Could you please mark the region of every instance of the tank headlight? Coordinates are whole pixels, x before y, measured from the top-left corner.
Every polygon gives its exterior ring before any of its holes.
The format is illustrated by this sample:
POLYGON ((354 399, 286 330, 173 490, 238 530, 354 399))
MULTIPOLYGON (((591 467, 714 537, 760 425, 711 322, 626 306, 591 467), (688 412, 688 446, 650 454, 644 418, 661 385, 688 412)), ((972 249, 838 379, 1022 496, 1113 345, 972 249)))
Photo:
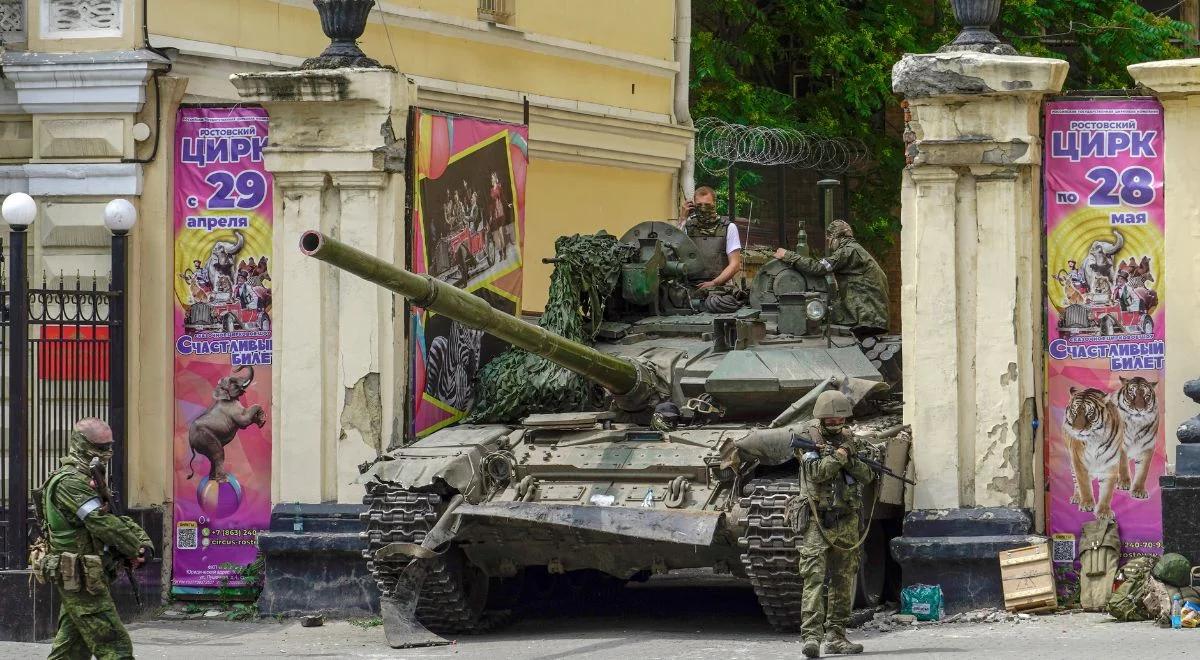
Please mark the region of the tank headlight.
POLYGON ((812 300, 806 306, 806 314, 809 319, 815 321, 823 319, 826 313, 826 305, 822 302, 818 300, 812 300))

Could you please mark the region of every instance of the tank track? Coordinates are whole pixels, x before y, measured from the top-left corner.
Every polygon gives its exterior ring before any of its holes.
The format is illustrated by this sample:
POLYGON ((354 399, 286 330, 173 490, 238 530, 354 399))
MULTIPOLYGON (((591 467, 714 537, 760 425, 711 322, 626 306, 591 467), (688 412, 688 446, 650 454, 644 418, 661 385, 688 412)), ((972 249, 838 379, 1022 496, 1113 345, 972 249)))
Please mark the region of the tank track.
POLYGON ((740 507, 748 512, 741 522, 746 525, 745 535, 739 540, 743 550, 741 560, 761 606, 771 626, 779 632, 799 632, 801 628, 803 582, 798 571, 797 533, 786 521, 787 502, 801 491, 797 479, 756 479, 747 484, 742 492, 749 493, 740 499, 740 507))
MULTIPOLYGON (((377 550, 393 542, 420 543, 439 517, 443 499, 439 494, 408 491, 392 484, 377 484, 370 487, 363 501, 370 509, 359 517, 368 525, 364 534, 369 546, 362 552, 368 567, 383 596, 389 596, 409 558, 403 557, 376 561, 372 558, 377 550)), ((423 584, 416 610, 416 619, 431 631, 437 633, 477 633, 489 630, 502 622, 508 612, 485 612, 482 603, 474 602, 465 584, 466 557, 452 548, 448 553, 429 561, 429 572, 423 584)))

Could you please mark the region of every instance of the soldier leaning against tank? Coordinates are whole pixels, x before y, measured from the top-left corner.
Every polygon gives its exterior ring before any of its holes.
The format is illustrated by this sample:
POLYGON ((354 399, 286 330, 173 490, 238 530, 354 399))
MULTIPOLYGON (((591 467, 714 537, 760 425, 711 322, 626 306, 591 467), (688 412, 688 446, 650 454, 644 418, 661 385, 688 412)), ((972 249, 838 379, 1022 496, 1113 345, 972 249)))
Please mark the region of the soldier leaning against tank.
POLYGON ((133 658, 132 642, 119 617, 109 589, 121 561, 138 568, 153 557, 153 547, 147 533, 130 518, 111 514, 89 470, 93 457, 106 464, 113 455, 113 433, 106 423, 96 418, 87 418, 75 423, 69 441, 69 454, 61 460, 62 466, 48 478, 40 490, 42 507, 40 513, 47 536, 43 554, 33 562, 34 573, 55 584, 61 602, 57 632, 48 658, 87 659, 93 656, 101 660, 133 658))
POLYGON ((835 324, 849 326, 854 334, 861 337, 884 333, 888 327, 888 284, 886 275, 873 257, 855 239, 851 228, 844 220, 834 220, 826 229, 827 256, 822 259, 813 259, 782 248, 777 249, 775 257, 803 273, 818 276, 834 275, 837 279, 837 296, 830 311, 830 321, 835 324))

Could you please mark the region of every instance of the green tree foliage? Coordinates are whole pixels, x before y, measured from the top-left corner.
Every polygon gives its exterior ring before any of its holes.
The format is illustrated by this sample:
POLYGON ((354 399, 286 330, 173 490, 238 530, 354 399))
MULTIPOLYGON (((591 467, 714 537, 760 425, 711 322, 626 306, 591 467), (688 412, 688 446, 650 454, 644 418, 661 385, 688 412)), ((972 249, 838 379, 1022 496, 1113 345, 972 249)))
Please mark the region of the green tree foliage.
MULTIPOLYGON (((828 136, 860 138, 868 147, 873 161, 855 175, 865 182, 853 196, 851 218, 863 242, 880 249, 890 243, 898 230, 900 172, 904 165, 902 130, 894 112, 888 124, 886 111, 900 102, 891 90, 891 68, 905 53, 930 53, 951 40, 958 30, 948 0, 694 0, 694 15, 691 89, 693 117, 713 116, 738 123, 790 127, 828 136), (793 98, 791 73, 801 74, 802 89, 793 98)), ((1072 63, 1067 89, 1113 89, 1132 85, 1124 67, 1132 63, 1184 56, 1180 44, 1188 30, 1186 25, 1146 11, 1134 0, 1007 0, 996 31, 1025 55, 1062 58, 1072 63)))

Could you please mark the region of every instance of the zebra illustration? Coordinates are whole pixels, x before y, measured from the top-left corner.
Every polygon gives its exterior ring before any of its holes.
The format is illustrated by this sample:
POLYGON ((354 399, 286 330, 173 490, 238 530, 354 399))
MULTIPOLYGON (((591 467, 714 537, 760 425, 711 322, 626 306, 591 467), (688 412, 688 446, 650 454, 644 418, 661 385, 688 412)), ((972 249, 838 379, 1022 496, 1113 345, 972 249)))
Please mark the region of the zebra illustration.
POLYGON ((458 410, 467 410, 473 399, 472 382, 479 364, 483 331, 472 329, 456 322, 451 322, 449 335, 435 337, 428 347, 425 392, 442 402, 458 410))

